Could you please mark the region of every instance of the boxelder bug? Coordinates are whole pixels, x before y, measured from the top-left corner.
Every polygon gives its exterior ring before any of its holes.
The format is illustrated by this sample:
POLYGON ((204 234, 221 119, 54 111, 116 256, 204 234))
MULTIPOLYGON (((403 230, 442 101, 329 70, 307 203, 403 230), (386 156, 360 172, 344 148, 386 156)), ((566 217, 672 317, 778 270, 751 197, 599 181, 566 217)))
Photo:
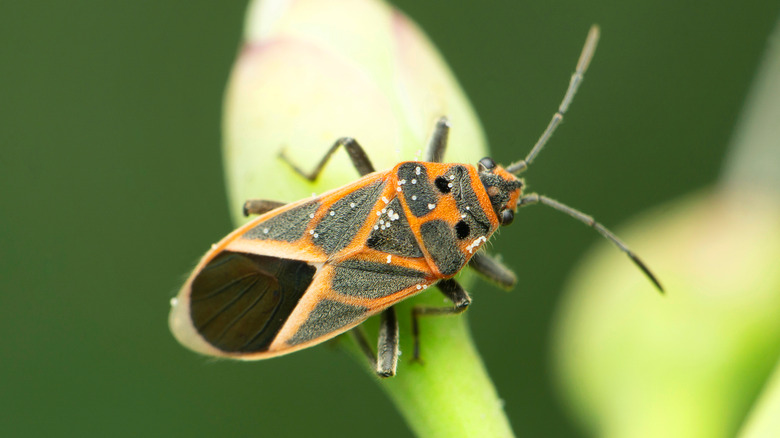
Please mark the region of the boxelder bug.
POLYGON ((511 224, 517 207, 540 203, 561 211, 594 228, 627 255, 661 291, 661 285, 643 263, 613 234, 589 216, 542 195, 523 193, 523 180, 516 177, 530 165, 561 122, 591 60, 598 38, 599 30, 594 25, 589 34, 565 96, 545 131, 525 159, 503 168, 487 157, 475 165, 441 163, 450 126, 445 118, 439 119, 422 161, 401 162, 391 169, 377 172, 356 140, 344 137, 335 142, 312 172, 300 171, 283 153, 280 158, 309 180, 315 180, 334 150, 343 146, 362 177, 349 185, 287 205, 268 200, 250 200, 244 205, 245 214, 261 215, 215 244, 200 261, 174 301, 169 323, 175 336, 184 345, 204 354, 241 359, 262 359, 289 353, 324 341, 353 328, 372 315, 381 313, 377 359, 364 336, 357 332, 358 341, 380 376, 394 376, 398 357, 398 327, 393 305, 434 285, 453 303, 454 307, 415 307, 413 311, 414 358, 419 356, 417 319, 421 316, 462 313, 470 304, 469 295, 453 277, 466 265, 505 287, 512 287, 517 279, 511 270, 479 249, 501 225, 511 224))

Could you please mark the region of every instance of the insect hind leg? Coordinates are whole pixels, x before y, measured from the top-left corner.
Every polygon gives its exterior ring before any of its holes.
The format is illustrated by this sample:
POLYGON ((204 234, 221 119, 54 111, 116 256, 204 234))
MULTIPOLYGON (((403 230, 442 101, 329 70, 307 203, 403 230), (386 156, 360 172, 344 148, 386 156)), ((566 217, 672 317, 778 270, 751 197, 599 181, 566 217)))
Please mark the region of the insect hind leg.
POLYGON ((357 141, 350 137, 342 137, 335 142, 329 149, 314 169, 310 172, 306 172, 299 168, 286 154, 284 148, 279 154, 279 158, 284 161, 294 170, 309 181, 314 181, 322 171, 326 163, 339 146, 343 146, 347 152, 354 166, 360 174, 362 176, 366 175, 375 171, 375 170, 365 151, 357 141))
POLYGON ((447 145, 450 125, 449 120, 445 117, 440 117, 437 121, 423 157, 423 161, 438 163, 442 162, 447 145))
POLYGON ((380 319, 380 327, 378 339, 376 368, 375 369, 378 376, 383 377, 390 377, 395 375, 396 371, 399 353, 399 331, 397 318, 394 308, 391 307, 382 312, 380 319))
POLYGON ((414 350, 413 355, 413 360, 420 361, 419 330, 419 325, 418 318, 424 316, 437 316, 458 314, 464 312, 470 304, 471 300, 468 294, 456 280, 452 279, 445 279, 436 284, 437 288, 455 305, 452 307, 447 307, 415 306, 412 310, 412 330, 414 350))
POLYGON ((377 353, 375 355, 370 346, 366 335, 361 326, 356 327, 350 332, 371 366, 379 377, 385 378, 394 376, 396 372, 399 353, 399 335, 398 324, 394 308, 390 307, 383 312, 380 317, 380 326, 377 344, 377 353))

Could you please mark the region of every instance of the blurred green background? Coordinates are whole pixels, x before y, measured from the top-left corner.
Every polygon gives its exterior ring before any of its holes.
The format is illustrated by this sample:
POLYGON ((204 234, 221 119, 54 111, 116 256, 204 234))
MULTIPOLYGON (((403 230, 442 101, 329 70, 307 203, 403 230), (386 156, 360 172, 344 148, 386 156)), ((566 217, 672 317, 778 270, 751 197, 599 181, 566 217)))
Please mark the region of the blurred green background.
MULTIPOLYGON (((387 398, 350 357, 325 345, 274 360, 251 363, 221 362, 200 358, 178 345, 167 330, 168 301, 205 248, 232 229, 227 210, 219 148, 222 92, 240 40, 245 2, 102 2, 85 0, 66 2, 0 2, 0 121, 0 202, 2 206, 0 234, 0 428, 4 436, 274 435, 403 436, 410 432, 387 398)), ((481 118, 496 159, 505 163, 523 157, 543 129, 562 95, 590 23, 600 23, 603 37, 586 81, 564 125, 526 177, 532 188, 574 205, 613 227, 647 209, 711 183, 717 176, 734 125, 780 7, 774 1, 634 2, 473 2, 455 7, 450 1, 394 1, 426 31, 446 57, 481 118)), ((509 295, 484 283, 473 292, 474 303, 468 313, 474 337, 517 431, 530 436, 582 436, 556 399, 550 374, 550 324, 566 274, 598 236, 563 215, 540 208, 521 211, 513 227, 504 230, 492 245, 518 273, 522 283, 509 295)))

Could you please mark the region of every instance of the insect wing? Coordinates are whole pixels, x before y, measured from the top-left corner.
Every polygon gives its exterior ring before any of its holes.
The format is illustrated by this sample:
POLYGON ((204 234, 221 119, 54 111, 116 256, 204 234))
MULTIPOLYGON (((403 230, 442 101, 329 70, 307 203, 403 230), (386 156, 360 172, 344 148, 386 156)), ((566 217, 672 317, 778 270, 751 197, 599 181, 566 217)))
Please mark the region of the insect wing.
POLYGON ((317 274, 312 285, 306 292, 271 346, 271 350, 287 353, 319 343, 346 331, 359 324, 369 317, 406 298, 424 290, 437 280, 425 270, 426 266, 422 262, 414 268, 372 259, 352 256, 346 260, 325 264, 317 274))
POLYGON ((316 211, 317 200, 310 200, 281 208, 263 215, 238 229, 213 246, 200 261, 174 301, 169 322, 173 333, 182 344, 201 353, 218 356, 240 356, 251 351, 265 351, 284 321, 282 316, 290 313, 312 282, 318 268, 326 259, 301 243, 311 213, 316 211))

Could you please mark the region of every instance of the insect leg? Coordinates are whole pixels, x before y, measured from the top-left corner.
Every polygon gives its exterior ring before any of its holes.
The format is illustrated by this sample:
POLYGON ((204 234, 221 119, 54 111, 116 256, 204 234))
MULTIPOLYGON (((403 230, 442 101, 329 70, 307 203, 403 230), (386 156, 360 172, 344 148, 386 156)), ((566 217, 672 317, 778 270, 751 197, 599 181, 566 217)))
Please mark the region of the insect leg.
POLYGON ((244 216, 255 215, 260 215, 283 206, 287 203, 282 202, 269 200, 259 199, 250 199, 245 202, 243 206, 243 212, 244 216))
POLYGON ((471 300, 468 294, 458 282, 453 279, 446 279, 441 281, 435 286, 455 305, 452 307, 443 307, 415 306, 412 310, 412 331, 414 348, 413 357, 414 360, 419 360, 419 326, 418 319, 422 316, 434 316, 458 314, 463 312, 470 305, 471 300))
POLYGON ((351 334, 361 351, 366 357, 369 363, 372 368, 376 369, 377 364, 376 357, 370 346, 365 333, 362 326, 358 326, 349 331, 350 335, 351 334))
POLYGON ((508 289, 513 287, 517 281, 517 277, 513 271, 491 256, 483 252, 478 252, 469 260, 469 266, 477 272, 502 287, 508 289))
POLYGON ((356 327, 350 331, 358 346, 367 359, 370 365, 375 371, 379 377, 391 377, 395 375, 399 353, 399 333, 398 324, 394 308, 390 307, 383 312, 380 316, 380 326, 378 336, 377 354, 375 355, 370 345, 362 326, 356 327))
POLYGON ((339 146, 344 146, 354 166, 362 176, 374 172, 375 170, 364 150, 357 141, 349 137, 344 137, 337 140, 330 148, 315 168, 310 172, 305 172, 293 163, 283 150, 279 153, 279 157, 293 168, 299 174, 310 181, 314 181, 321 172, 324 166, 330 157, 339 146))
POLYGON ((573 208, 547 197, 533 193, 524 196, 518 200, 518 207, 539 203, 553 208, 568 215, 593 228, 627 255, 658 289, 662 293, 663 288, 655 276, 639 258, 620 240, 610 231, 591 217, 573 208))
POLYGON ((448 135, 450 126, 449 121, 446 117, 440 117, 437 121, 425 152, 422 161, 439 163, 442 162, 446 148, 448 139, 448 135))
POLYGON ((376 372, 378 376, 383 377, 395 376, 399 352, 399 330, 395 310, 391 307, 382 312, 380 319, 380 326, 378 338, 377 356, 376 363, 376 372))

